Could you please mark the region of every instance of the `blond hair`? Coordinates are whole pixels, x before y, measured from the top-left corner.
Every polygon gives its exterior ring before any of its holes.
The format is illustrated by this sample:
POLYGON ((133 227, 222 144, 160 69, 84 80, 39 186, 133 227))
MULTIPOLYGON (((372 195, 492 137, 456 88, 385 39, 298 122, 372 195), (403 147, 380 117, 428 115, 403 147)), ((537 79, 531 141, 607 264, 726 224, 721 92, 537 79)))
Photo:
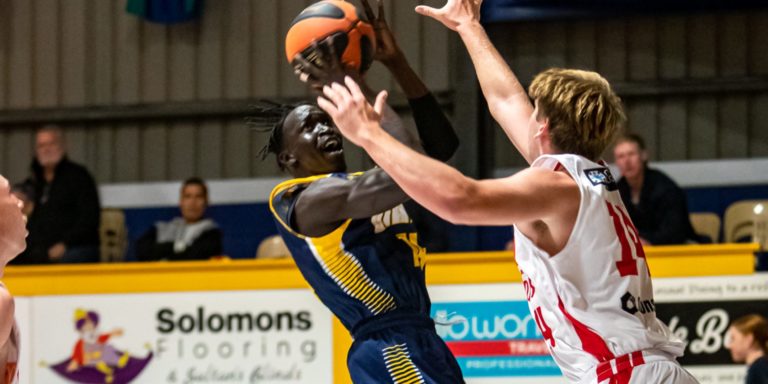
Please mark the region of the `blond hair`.
POLYGON ((597 160, 624 126, 626 119, 621 100, 612 90, 608 81, 595 72, 569 69, 553 68, 540 73, 534 78, 529 90, 530 97, 538 102, 540 115, 549 119, 549 131, 552 143, 559 151, 583 156, 591 160, 597 160))
POLYGON ((731 327, 735 328, 741 333, 745 335, 753 335, 754 341, 765 354, 768 354, 768 320, 762 316, 755 314, 749 314, 737 319, 731 323, 731 327))

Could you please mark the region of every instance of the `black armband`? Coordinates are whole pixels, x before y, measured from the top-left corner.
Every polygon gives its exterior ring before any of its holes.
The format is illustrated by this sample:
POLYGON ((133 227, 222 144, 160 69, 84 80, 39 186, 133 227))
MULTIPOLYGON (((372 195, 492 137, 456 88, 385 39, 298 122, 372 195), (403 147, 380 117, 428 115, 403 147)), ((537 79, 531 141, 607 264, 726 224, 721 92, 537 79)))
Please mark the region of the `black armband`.
POLYGON ((408 102, 413 112, 413 116, 422 145, 427 155, 441 161, 447 161, 453 156, 457 149, 459 144, 459 139, 451 123, 440 106, 437 100, 431 92, 426 95, 415 99, 409 99, 408 102))

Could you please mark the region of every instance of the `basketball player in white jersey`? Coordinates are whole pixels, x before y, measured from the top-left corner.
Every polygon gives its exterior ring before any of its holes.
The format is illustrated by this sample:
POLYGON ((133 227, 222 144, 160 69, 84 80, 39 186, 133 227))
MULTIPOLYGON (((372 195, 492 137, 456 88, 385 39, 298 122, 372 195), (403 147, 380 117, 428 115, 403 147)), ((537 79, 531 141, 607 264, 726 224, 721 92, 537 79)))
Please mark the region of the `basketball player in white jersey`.
POLYGON ((318 104, 329 113, 345 136, 362 147, 413 199, 440 216, 455 223, 474 225, 515 225, 516 261, 522 274, 530 309, 552 355, 569 381, 577 383, 697 383, 675 360, 684 353, 684 345, 656 317, 650 275, 638 234, 628 216, 610 172, 598 159, 626 119, 621 102, 605 79, 593 72, 559 69, 551 69, 536 76, 527 93, 491 43, 479 22, 481 0, 450 0, 441 10, 419 6, 418 12, 432 17, 459 33, 468 48, 493 115, 532 167, 504 179, 475 181, 444 164, 430 159, 402 145, 382 130, 379 123, 385 95, 380 95, 374 107, 368 104, 355 82, 348 78, 344 87, 338 83, 326 88, 318 104))
POLYGON ((8 180, 0 175, 0 384, 12 384, 18 382, 19 333, 15 324, 14 313, 14 300, 10 293, 2 282, 3 273, 6 265, 26 248, 26 238, 27 232, 24 217, 22 213, 22 202, 11 194, 8 180))

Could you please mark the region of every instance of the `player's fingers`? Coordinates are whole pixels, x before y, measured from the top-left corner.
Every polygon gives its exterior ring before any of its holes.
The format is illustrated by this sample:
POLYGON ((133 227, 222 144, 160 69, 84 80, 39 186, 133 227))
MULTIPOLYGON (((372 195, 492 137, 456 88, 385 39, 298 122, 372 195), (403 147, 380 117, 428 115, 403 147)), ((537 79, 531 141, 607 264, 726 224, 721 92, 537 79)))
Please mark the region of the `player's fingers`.
POLYGON ((323 87, 321 98, 322 97, 326 98, 329 102, 333 103, 336 107, 339 107, 342 102, 342 100, 335 90, 331 87, 331 86, 327 85, 323 87))
POLYGON ((377 0, 378 6, 378 14, 377 19, 381 22, 386 23, 386 15, 384 3, 384 0, 377 0))
POLYGON ((376 19, 376 16, 371 6, 370 5, 368 0, 361 0, 362 5, 364 9, 364 11, 369 22, 373 23, 376 19))
POLYGON ((324 97, 322 96, 318 96, 317 101, 318 106, 326 112, 333 118, 334 118, 334 120, 337 115, 338 111, 333 103, 324 97))
POLYGON ((353 104, 353 100, 352 96, 347 88, 343 85, 335 82, 332 85, 333 90, 340 96, 341 101, 344 105, 348 105, 353 104))
POLYGON ((334 83, 327 87, 328 91, 324 93, 328 99, 334 103, 339 110, 343 110, 347 108, 350 103, 348 101, 347 91, 345 87, 338 83, 334 83))
POLYGON ((374 111, 380 116, 382 115, 386 106, 387 101, 388 97, 388 92, 385 90, 380 92, 377 96, 374 107, 374 111))
POLYGON ((315 48, 317 59, 317 66, 323 69, 329 69, 333 62, 332 54, 334 47, 334 40, 332 36, 330 36, 319 42, 312 43, 315 48))
POLYGON ((346 76, 344 80, 353 100, 357 103, 363 103, 367 101, 360 87, 350 76, 346 76))
POLYGON ((438 11, 440 11, 438 9, 427 6, 420 5, 415 8, 415 11, 419 14, 436 19, 439 19, 438 11))
POLYGON ((327 65, 331 68, 336 68, 341 66, 340 57, 337 52, 337 48, 336 44, 340 38, 338 35, 333 35, 328 38, 328 42, 326 45, 326 50, 327 54, 325 58, 327 61, 327 65))
MULTIPOLYGON (((292 62, 297 75, 301 78, 303 73, 313 77, 317 79, 322 79, 325 73, 319 68, 301 55, 297 54, 292 62)), ((303 82, 305 82, 309 79, 306 80, 302 79, 303 82)))

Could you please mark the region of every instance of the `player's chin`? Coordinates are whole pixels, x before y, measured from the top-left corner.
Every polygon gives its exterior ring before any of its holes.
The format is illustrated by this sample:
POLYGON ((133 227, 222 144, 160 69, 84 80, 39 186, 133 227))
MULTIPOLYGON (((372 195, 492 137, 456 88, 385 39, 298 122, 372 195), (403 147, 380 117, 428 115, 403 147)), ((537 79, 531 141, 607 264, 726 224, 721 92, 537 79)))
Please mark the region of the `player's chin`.
POLYGON ((344 150, 342 149, 335 150, 324 152, 324 156, 327 162, 333 169, 337 171, 342 171, 346 170, 346 164, 344 154, 344 150))

